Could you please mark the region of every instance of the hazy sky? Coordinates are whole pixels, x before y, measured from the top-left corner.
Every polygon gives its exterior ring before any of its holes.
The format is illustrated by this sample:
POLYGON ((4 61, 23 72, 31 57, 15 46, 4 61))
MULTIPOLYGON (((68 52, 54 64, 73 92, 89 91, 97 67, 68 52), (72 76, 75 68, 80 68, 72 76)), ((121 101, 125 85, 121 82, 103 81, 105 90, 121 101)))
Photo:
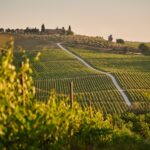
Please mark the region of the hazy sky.
POLYGON ((24 28, 28 26, 31 27, 36 27, 40 28, 41 24, 44 23, 47 28, 65 27, 68 28, 68 24, 72 26, 73 31, 78 34, 93 35, 103 36, 105 39, 109 34, 113 34, 114 38, 122 38, 126 40, 141 41, 150 41, 150 0, 0 0, 0 27, 9 28, 7 27, 14 28, 24 28))

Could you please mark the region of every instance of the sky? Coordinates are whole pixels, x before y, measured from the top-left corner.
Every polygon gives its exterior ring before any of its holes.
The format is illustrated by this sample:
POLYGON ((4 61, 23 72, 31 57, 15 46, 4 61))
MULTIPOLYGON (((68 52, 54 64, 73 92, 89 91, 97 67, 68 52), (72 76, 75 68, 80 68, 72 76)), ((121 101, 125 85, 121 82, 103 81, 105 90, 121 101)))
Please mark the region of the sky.
POLYGON ((34 27, 41 28, 41 24, 44 23, 46 28, 54 28, 63 26, 67 29, 70 24, 73 31, 77 34, 87 35, 94 36, 101 36, 106 39, 111 33, 113 35, 114 39, 119 38, 123 38, 124 40, 150 42, 150 0, 0 0, 0 27, 7 28, 19 28, 34 27))

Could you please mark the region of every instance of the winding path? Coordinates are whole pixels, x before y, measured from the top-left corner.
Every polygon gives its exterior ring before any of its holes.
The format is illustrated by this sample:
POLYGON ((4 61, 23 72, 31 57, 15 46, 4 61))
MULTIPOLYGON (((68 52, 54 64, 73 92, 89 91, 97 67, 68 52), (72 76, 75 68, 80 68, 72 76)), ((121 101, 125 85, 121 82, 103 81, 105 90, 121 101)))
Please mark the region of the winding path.
POLYGON ((94 71, 96 71, 98 73, 104 74, 111 78, 112 81, 115 86, 122 96, 124 100, 128 106, 131 106, 131 103, 129 99, 123 90, 120 86, 115 78, 112 74, 105 72, 99 70, 94 68, 86 62, 81 58, 78 56, 74 54, 62 46, 61 43, 57 43, 57 46, 61 48, 61 49, 69 54, 75 58, 87 67, 94 71))

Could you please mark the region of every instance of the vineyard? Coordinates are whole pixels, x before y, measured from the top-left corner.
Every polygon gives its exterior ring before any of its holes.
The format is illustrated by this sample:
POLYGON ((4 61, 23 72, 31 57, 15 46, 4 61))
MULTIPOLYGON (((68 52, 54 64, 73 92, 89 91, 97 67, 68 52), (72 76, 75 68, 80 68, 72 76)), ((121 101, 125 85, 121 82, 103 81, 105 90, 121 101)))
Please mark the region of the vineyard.
MULTIPOLYGON (((65 98, 69 96, 70 89, 70 82, 73 81, 74 85, 74 97, 81 105, 83 109, 92 106, 95 112, 100 111, 106 113, 123 113, 129 109, 123 99, 119 92, 117 91, 110 78, 103 74, 99 74, 88 68, 82 64, 77 60, 66 53, 57 47, 56 43, 58 40, 67 42, 71 44, 73 41, 77 40, 79 44, 85 43, 89 41, 92 43, 96 42, 100 42, 104 43, 103 39, 99 37, 95 38, 80 36, 57 37, 43 36, 15 36, 15 47, 14 51, 15 61, 15 65, 19 67, 20 61, 21 63, 23 53, 21 51, 21 47, 26 50, 26 54, 30 61, 31 66, 33 70, 33 74, 34 82, 36 89, 36 98, 41 101, 42 100, 47 101, 51 94, 54 89, 57 94, 58 99, 65 98), (33 61, 38 52, 41 53, 39 61, 33 61)), ((82 48, 68 47, 69 50, 76 54, 84 59, 94 67, 98 69, 112 73, 118 81, 121 86, 127 95, 134 107, 140 110, 145 110, 149 109, 150 105, 149 97, 147 96, 150 92, 150 65, 149 67, 150 60, 150 56, 139 55, 115 54, 108 50, 104 51, 94 49, 82 48)))
MULTIPOLYGON (((31 65, 33 69, 33 75, 34 79, 38 79, 61 78, 75 77, 87 75, 91 75, 96 74, 90 70, 80 63, 75 59, 71 57, 60 49, 52 48, 54 49, 46 49, 39 51, 41 54, 40 59, 40 61, 34 61, 34 58, 38 52, 38 51, 32 51, 26 52, 27 57, 30 59, 31 65)), ((21 55, 23 54, 20 52, 15 52, 14 54, 16 59, 15 63, 17 66, 22 59, 21 55)))
POLYGON ((37 91, 36 95, 39 99, 43 100, 43 99, 47 100, 50 95, 50 89, 54 89, 57 93, 58 97, 58 99, 66 98, 69 94, 70 88, 69 90, 69 85, 72 80, 74 84, 74 95, 75 99, 79 102, 84 109, 90 106, 90 105, 93 107, 94 111, 100 111, 106 113, 121 113, 127 110, 127 106, 122 98, 120 94, 115 88, 110 79, 104 75, 94 75, 94 76, 65 79, 47 79, 35 80, 35 86, 37 87, 37 91))
POLYGON ((150 58, 149 56, 139 55, 124 55, 118 54, 106 53, 99 51, 87 49, 83 49, 73 48, 69 47, 69 50, 83 58, 93 66, 101 70, 101 69, 105 71, 110 72, 114 75, 128 95, 132 103, 134 104, 141 109, 145 110, 144 109, 149 107, 150 103, 150 101, 147 95, 148 94, 150 93, 150 67, 149 62, 150 64, 150 58))
MULTIPOLYGON (((70 106, 69 99, 65 98, 58 94, 54 93, 47 101, 37 101, 34 96, 35 94, 35 89, 31 75, 31 70, 28 60, 24 61, 18 71, 16 71, 13 61, 12 49, 8 49, 2 57, 0 65, 1 69, 0 74, 0 95, 1 99, 0 104, 1 104, 0 115, 0 145, 1 149, 13 149, 17 150, 22 149, 22 150, 31 149, 41 149, 54 150, 58 149, 63 150, 72 150, 76 149, 81 150, 85 149, 97 150, 102 149, 109 150, 113 148, 117 150, 121 149, 144 150, 149 148, 150 130, 149 132, 150 124, 150 114, 148 113, 143 114, 125 113, 121 115, 113 114, 103 114, 95 111, 102 109, 106 113, 113 113, 111 112, 120 113, 126 110, 126 106, 119 101, 119 94, 107 78, 101 74, 88 77, 79 77, 74 79, 74 83, 78 83, 75 87, 77 93, 84 89, 85 92, 77 94, 79 104, 75 101, 71 107, 70 106), (92 86, 85 87, 84 82, 92 86), (107 91, 107 88, 110 88, 114 90, 107 91), (93 105, 94 111, 89 107, 93 105), (91 100, 88 105, 87 99, 91 100), (112 98, 113 96, 113 103, 112 104, 112 98), (95 100, 96 96, 98 100, 95 100), (61 99, 57 98, 60 96, 61 99)), ((49 90, 50 86, 56 87, 57 90, 61 92, 63 89, 65 94, 69 91, 66 80, 70 83, 69 79, 47 79, 44 83, 42 79, 35 83, 36 87, 41 87, 41 89, 49 90)))
POLYGON ((0 150, 150 150, 150 18, 150 0, 126 0, 122 1, 116 0, 58 0, 1 0, 0 11, 0 79, 0 150))
MULTIPOLYGON (((54 42, 49 42, 45 40, 49 37, 45 37, 40 41, 38 37, 37 39, 33 37, 24 39, 25 37, 23 39, 19 37, 20 38, 16 38, 15 45, 16 49, 14 50, 15 61, 15 65, 19 67, 19 65, 22 59, 22 53, 17 48, 21 46, 26 49, 26 55, 30 60, 31 66, 33 70, 33 76, 34 82, 36 89, 36 97, 39 101, 43 100, 47 101, 51 94, 54 89, 57 94, 58 99, 69 97, 70 87, 70 82, 73 81, 74 85, 74 97, 81 105, 84 110, 91 105, 95 112, 100 111, 106 113, 122 113, 128 110, 128 108, 122 97, 115 87, 110 78, 103 74, 99 74, 88 68, 82 64, 77 60, 69 55, 65 52, 58 48, 54 42), (31 41, 38 44, 42 43, 43 39, 47 45, 41 50, 37 50, 37 46, 31 45, 31 41), (39 51, 41 54, 39 61, 34 62, 34 58, 39 51)), ((42 45, 38 45, 39 48, 42 45)))
MULTIPOLYGON (((1 62, 0 81, 1 100, 0 119, 1 123, 0 134, 0 147, 4 147, 4 149, 31 149, 30 146, 33 145, 33 149, 83 149, 98 149, 102 148, 115 149, 149 149, 150 129, 149 121, 150 119, 150 114, 146 112, 150 111, 150 56, 138 55, 117 54, 105 49, 102 50, 98 49, 67 47, 68 50, 80 57, 90 64, 95 70, 88 67, 79 59, 74 58, 65 51, 59 48, 56 44, 55 38, 50 40, 50 37, 42 36, 43 37, 26 36, 20 37, 15 37, 15 45, 14 49, 4 49, 0 58, 1 62), (111 73, 116 79, 122 88, 118 91, 112 79, 108 74, 98 73, 96 69, 111 73), (70 83, 73 82, 74 98, 74 103, 70 106, 70 83), (132 105, 129 107, 121 94, 121 91, 125 92, 132 105), (13 66, 15 64, 16 68, 13 66)), ((4 43, 7 43, 7 38, 3 38, 4 43)))
MULTIPOLYGON (((59 49, 55 43, 55 38, 45 36, 43 37, 33 37, 35 36, 27 37, 16 37, 15 42, 16 51, 14 51, 15 58, 15 64, 18 65, 22 58, 22 53, 17 50, 21 45, 26 51, 26 55, 30 60, 33 71, 33 75, 34 81, 36 88, 36 98, 39 100, 48 100, 49 96, 51 95, 51 91, 55 90, 59 99, 69 97, 69 92, 70 82, 73 81, 74 83, 74 98, 79 101, 82 107, 86 108, 91 105, 95 111, 101 111, 107 113, 123 113, 129 109, 122 98, 119 92, 117 91, 112 82, 107 76, 102 74, 98 74, 92 70, 86 67, 77 60, 60 49, 59 49), (40 60, 35 62, 34 58, 39 51, 41 53, 40 60)), ((70 51, 82 57, 94 67, 104 71, 111 72, 116 78, 119 82, 123 89, 127 94, 130 100, 138 109, 143 110, 149 106, 149 99, 146 95, 150 93, 150 76, 149 69, 150 71, 149 60, 150 60, 149 56, 139 55, 133 55, 115 54, 98 50, 92 49, 76 48, 68 47, 70 51)))
MULTIPOLYGON (((81 105, 83 109, 85 109, 90 106, 92 106, 94 111, 100 111, 106 113, 122 113, 128 109, 122 98, 120 94, 116 89, 111 80, 106 75, 98 74, 94 72, 89 69, 60 49, 52 48, 54 49, 45 49, 41 51, 40 61, 36 62, 33 61, 36 55, 37 51, 27 51, 26 55, 31 61, 31 65, 33 69, 33 74, 34 82, 36 89, 36 98, 39 100, 43 100, 47 101, 53 90, 57 93, 58 99, 65 98, 69 96, 70 86, 70 82, 73 81, 74 85, 74 97, 81 105)), ((22 60, 20 52, 14 52, 15 59, 16 66, 22 60)))

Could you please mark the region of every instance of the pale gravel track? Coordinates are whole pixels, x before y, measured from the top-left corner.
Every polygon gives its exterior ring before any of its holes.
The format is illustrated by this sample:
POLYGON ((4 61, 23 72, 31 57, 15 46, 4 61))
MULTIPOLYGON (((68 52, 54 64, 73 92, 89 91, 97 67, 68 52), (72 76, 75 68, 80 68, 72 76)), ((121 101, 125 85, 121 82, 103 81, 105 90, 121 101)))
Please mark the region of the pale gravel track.
POLYGON ((123 89, 122 89, 113 75, 107 72, 104 72, 94 68, 89 64, 83 60, 83 59, 71 52, 61 45, 61 43, 57 43, 57 46, 62 49, 62 50, 66 52, 75 58, 87 67, 96 72, 102 74, 104 74, 111 78, 112 81, 115 86, 120 93, 124 100, 128 106, 131 106, 131 103, 129 99, 123 89))

